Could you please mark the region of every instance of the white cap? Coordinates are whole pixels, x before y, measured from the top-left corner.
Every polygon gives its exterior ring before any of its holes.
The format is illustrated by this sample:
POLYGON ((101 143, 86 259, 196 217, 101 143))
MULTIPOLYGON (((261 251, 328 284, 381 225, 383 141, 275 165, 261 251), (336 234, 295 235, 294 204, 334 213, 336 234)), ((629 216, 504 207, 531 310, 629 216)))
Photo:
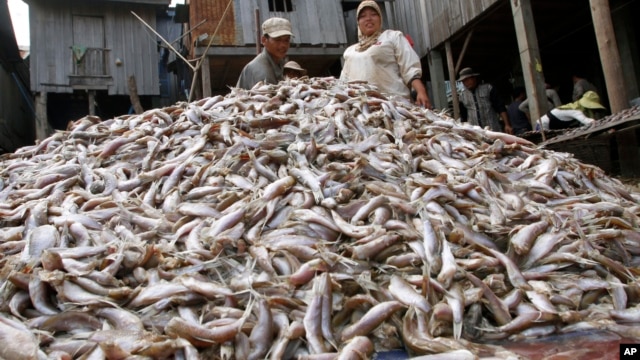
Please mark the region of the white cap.
POLYGON ((291 24, 287 19, 276 17, 271 18, 263 22, 262 26, 262 30, 263 34, 267 35, 272 38, 275 38, 286 35, 293 36, 291 24))

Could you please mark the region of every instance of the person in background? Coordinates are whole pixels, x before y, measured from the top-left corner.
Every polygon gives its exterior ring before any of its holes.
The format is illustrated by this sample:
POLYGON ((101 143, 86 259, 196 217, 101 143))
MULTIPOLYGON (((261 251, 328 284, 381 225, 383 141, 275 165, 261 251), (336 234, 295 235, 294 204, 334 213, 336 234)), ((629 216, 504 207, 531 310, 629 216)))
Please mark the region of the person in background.
POLYGON ((287 19, 276 17, 272 17, 263 22, 262 27, 262 31, 261 42, 264 47, 261 53, 259 54, 243 68, 236 86, 240 88, 250 89, 261 81, 270 84, 275 84, 284 79, 284 65, 286 56, 290 46, 291 37, 293 36, 291 24, 287 19))
MULTIPOLYGON (((547 109, 552 109, 562 105, 560 98, 557 92, 549 83, 545 83, 545 93, 547 100, 547 109)), ((530 112, 528 99, 526 99, 519 105, 519 109, 527 114, 528 117, 530 112)))
POLYGON ((302 77, 306 75, 307 74, 307 70, 301 67, 297 62, 293 61, 287 61, 289 62, 285 63, 283 73, 285 78, 294 79, 302 77))
POLYGON ((555 87, 548 83, 545 83, 545 94, 549 103, 550 103, 550 108, 552 108, 557 107, 562 105, 562 102, 557 91, 557 86, 555 87))
POLYGON ((488 127, 493 131, 503 131, 510 134, 512 133, 512 127, 504 104, 494 87, 488 83, 478 84, 478 75, 472 68, 468 67, 460 70, 458 81, 462 82, 465 88, 460 94, 461 114, 462 120, 481 127, 488 127), (500 123, 500 118, 504 124, 504 130, 500 123))
POLYGON ((574 73, 572 76, 573 86, 572 101, 577 101, 588 91, 592 91, 598 94, 597 88, 585 78, 582 74, 574 73))
POLYGON ((607 109, 601 103, 598 94, 593 91, 587 91, 580 99, 574 102, 560 106, 551 110, 541 117, 539 122, 544 130, 554 130, 580 126, 589 126, 593 124, 597 118, 601 117, 601 111, 607 109))
POLYGON ((420 106, 431 109, 431 103, 422 80, 422 69, 419 57, 403 33, 395 30, 382 30, 382 13, 377 3, 371 0, 365 0, 359 4, 356 15, 358 26, 359 42, 346 49, 343 55, 344 63, 340 78, 344 81, 366 81, 376 86, 381 93, 392 96, 400 96, 408 100, 411 99, 411 89, 416 90, 415 103, 420 106))
POLYGON ((520 110, 519 107, 526 97, 526 92, 524 87, 519 86, 514 89, 512 94, 513 98, 513 102, 508 106, 507 111, 508 116, 510 123, 512 127, 512 131, 513 135, 520 135, 528 131, 532 131, 532 127, 529 118, 526 113, 520 110))

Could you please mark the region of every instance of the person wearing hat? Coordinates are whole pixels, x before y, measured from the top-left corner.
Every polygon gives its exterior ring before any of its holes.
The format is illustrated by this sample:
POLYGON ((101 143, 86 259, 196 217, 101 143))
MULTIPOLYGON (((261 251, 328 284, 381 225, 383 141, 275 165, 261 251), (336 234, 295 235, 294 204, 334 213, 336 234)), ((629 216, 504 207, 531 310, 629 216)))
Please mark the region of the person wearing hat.
MULTIPOLYGON (((557 92, 549 83, 545 83, 545 93, 547 100, 547 109, 552 109, 562 105, 560 98, 557 92)), ((519 106, 520 111, 530 114, 529 103, 528 99, 525 99, 519 106)))
POLYGON ((293 36, 291 24, 287 19, 276 17, 272 17, 263 22, 262 27, 262 31, 261 42, 264 47, 261 53, 259 54, 243 68, 236 86, 240 88, 250 89, 261 81, 270 84, 276 84, 285 78, 283 74, 285 59, 290 46, 291 37, 293 36))
POLYGON ((403 33, 399 31, 382 29, 382 13, 377 3, 371 0, 365 0, 360 3, 357 9, 358 37, 358 43, 347 48, 343 55, 344 64, 341 72, 340 79, 347 82, 356 81, 365 81, 376 86, 381 93, 392 96, 400 96, 407 99, 411 99, 411 88, 416 91, 416 104, 431 109, 431 103, 422 80, 422 69, 420 59, 403 33))
POLYGON ((299 78, 306 75, 307 71, 298 64, 297 62, 293 61, 288 61, 284 66, 284 78, 294 79, 299 78))
POLYGON ((572 101, 577 101, 588 91, 592 91, 598 93, 596 87, 585 78, 579 70, 575 70, 572 76, 573 88, 572 97, 572 101))
POLYGON ((607 109, 601 103, 598 94, 593 91, 586 91, 580 99, 574 102, 557 107, 551 110, 539 119, 539 124, 542 124, 542 128, 546 130, 550 130, 562 129, 579 126, 589 126, 595 122, 594 118, 599 118, 599 112, 607 109))
POLYGON ((493 86, 488 83, 479 84, 478 79, 479 74, 475 72, 472 68, 468 67, 460 70, 458 81, 462 82, 465 88, 460 94, 459 98, 461 105, 461 114, 462 120, 467 122, 472 125, 476 125, 483 128, 488 127, 493 131, 503 131, 510 134, 512 133, 512 129, 504 103, 493 86), (504 126, 504 130, 501 125, 499 119, 502 119, 504 126))

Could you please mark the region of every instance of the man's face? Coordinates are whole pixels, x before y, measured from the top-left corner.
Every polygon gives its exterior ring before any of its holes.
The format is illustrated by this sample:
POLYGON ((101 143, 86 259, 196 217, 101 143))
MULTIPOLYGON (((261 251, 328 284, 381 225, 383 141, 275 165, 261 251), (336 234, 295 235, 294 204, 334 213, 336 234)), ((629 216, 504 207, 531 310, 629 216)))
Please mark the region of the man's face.
POLYGON ((462 80, 462 82, 465 87, 466 88, 472 90, 476 88, 477 84, 477 77, 473 76, 472 76, 462 80))
POLYGON ((295 79, 301 77, 301 75, 298 71, 290 69, 284 69, 283 74, 285 78, 295 79))
POLYGON ((290 46, 290 35, 285 35, 279 37, 273 38, 265 36, 262 37, 262 43, 265 47, 267 52, 278 62, 282 60, 286 57, 288 50, 290 46))

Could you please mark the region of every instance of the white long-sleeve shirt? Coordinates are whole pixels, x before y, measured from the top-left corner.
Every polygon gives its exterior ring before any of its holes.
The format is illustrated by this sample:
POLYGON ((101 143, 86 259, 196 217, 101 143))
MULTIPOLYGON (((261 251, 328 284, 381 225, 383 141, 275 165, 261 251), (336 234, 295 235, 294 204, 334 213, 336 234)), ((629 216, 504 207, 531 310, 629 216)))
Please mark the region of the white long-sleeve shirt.
MULTIPOLYGON (((561 106, 562 104, 558 94, 554 89, 545 89, 545 93, 547 100, 548 109, 553 109, 553 108, 561 106)), ((529 99, 526 99, 521 102, 519 106, 519 110, 529 114, 529 99)))
MULTIPOLYGON (((570 122, 568 121, 576 120, 586 126, 593 124, 595 120, 584 115, 584 114, 581 110, 565 109, 559 109, 557 108, 550 110, 553 116, 554 116, 560 120, 570 122)), ((549 126, 550 120, 547 114, 546 114, 539 119, 542 123, 543 129, 548 130, 549 126)))
POLYGON ((376 86, 383 94, 402 96, 406 98, 410 98, 410 83, 413 79, 422 77, 422 69, 419 57, 413 49, 402 32, 394 30, 385 30, 380 35, 377 43, 361 53, 356 50, 357 44, 348 47, 343 54, 344 63, 340 79, 346 81, 366 81, 376 86))

